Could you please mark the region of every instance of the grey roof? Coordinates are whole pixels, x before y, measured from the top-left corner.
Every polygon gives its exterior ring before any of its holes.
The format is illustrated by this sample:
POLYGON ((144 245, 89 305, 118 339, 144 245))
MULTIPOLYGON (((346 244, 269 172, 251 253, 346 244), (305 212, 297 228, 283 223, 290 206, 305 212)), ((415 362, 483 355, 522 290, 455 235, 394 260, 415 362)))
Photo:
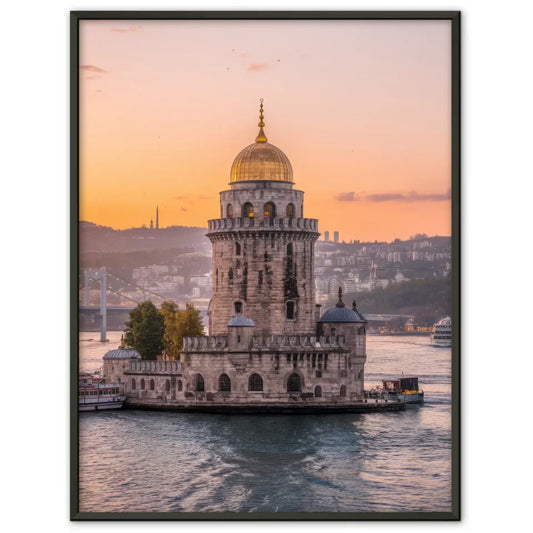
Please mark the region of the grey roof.
POLYGON ((131 349, 114 349, 116 350, 111 350, 106 353, 103 357, 105 359, 140 359, 141 355, 135 350, 131 349))
POLYGON ((227 325, 229 327, 252 327, 254 326, 254 322, 250 319, 246 317, 243 315, 237 315, 230 320, 227 325))
POLYGON ((320 318, 319 322, 355 322, 366 323, 367 321, 363 315, 356 309, 354 310, 350 308, 343 306, 336 306, 326 310, 320 318))

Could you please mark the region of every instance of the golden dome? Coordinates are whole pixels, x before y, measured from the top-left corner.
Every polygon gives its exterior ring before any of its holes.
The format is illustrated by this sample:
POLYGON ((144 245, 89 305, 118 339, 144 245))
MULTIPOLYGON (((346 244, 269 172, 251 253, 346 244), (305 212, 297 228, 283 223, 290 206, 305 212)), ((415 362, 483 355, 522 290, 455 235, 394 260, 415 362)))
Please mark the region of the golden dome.
POLYGON ((236 157, 231 167, 230 180, 231 183, 243 181, 258 181, 263 180, 276 181, 293 182, 293 174, 292 167, 288 158, 280 149, 268 142, 263 130, 264 125, 263 118, 263 99, 261 99, 260 114, 260 121, 258 125, 260 130, 255 143, 244 148, 236 157))

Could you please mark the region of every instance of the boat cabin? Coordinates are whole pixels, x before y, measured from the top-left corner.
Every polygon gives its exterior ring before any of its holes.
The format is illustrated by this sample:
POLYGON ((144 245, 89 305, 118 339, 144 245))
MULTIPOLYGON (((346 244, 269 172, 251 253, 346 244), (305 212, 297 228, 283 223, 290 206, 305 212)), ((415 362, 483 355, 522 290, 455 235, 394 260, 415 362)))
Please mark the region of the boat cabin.
POLYGON ((415 392, 419 390, 418 385, 418 377, 403 377, 387 380, 383 380, 383 390, 386 392, 404 393, 410 391, 415 392))

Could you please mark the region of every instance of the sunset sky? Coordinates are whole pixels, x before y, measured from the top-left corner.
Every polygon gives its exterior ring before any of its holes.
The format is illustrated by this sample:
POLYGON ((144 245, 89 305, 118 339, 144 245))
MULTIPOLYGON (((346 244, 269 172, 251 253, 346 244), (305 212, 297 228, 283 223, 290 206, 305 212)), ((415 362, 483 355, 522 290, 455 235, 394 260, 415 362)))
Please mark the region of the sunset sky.
POLYGON ((80 219, 117 228, 148 226, 158 203, 160 225, 206 226, 206 220, 219 217, 218 191, 228 188, 231 163, 241 149, 256 140, 259 99, 264 98, 265 132, 269 141, 284 151, 293 165, 295 187, 305 191, 304 216, 319 219, 319 231, 339 231, 341 240, 390 240, 420 233, 451 235, 451 96, 450 21, 81 21, 80 26, 80 219))

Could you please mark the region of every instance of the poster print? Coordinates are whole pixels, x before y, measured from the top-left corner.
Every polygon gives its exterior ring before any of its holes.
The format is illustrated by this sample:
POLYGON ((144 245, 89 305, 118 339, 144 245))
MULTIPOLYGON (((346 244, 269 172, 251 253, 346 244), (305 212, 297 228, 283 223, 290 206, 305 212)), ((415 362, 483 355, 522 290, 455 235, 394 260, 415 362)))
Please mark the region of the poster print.
POLYGON ((72 13, 73 167, 73 257, 72 518, 237 519, 458 519, 458 389, 458 13, 333 13, 72 13))

